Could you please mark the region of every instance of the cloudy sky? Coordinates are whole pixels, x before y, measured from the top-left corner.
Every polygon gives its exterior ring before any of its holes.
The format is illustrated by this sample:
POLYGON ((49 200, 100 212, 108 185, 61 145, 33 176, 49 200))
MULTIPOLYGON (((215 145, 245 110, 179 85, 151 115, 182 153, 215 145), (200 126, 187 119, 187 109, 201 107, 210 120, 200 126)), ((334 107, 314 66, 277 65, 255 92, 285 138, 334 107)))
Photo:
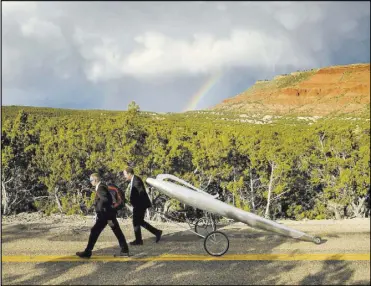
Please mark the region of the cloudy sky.
POLYGON ((86 109, 126 110, 130 101, 135 100, 142 110, 160 112, 182 112, 190 108, 199 109, 210 107, 249 88, 258 79, 270 79, 275 75, 305 69, 370 61, 370 2, 204 2, 2 2, 2 105, 23 105, 86 109))

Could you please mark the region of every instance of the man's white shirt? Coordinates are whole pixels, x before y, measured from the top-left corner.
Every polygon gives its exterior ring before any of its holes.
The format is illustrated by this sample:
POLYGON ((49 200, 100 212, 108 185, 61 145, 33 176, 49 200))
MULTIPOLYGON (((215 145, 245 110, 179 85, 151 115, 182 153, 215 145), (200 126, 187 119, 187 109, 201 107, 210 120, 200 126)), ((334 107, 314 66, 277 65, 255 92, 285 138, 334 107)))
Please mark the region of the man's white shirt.
POLYGON ((100 181, 96 186, 95 188, 97 192, 99 186, 101 183, 100 181))
POLYGON ((133 185, 134 175, 131 177, 130 184, 130 195, 131 193, 132 188, 133 190, 133 185))
POLYGON ((134 175, 133 176, 130 181, 130 182, 127 187, 125 196, 127 196, 125 197, 129 200, 131 195, 132 187, 133 183, 134 175))
POLYGON ((133 183, 134 175, 133 175, 130 182, 130 190, 129 194, 131 195, 132 187, 133 183))
MULTIPOLYGON (((95 188, 97 192, 99 186, 101 182, 99 182, 96 186, 95 188)), ((97 219, 97 213, 95 213, 94 220, 95 222, 97 219)))

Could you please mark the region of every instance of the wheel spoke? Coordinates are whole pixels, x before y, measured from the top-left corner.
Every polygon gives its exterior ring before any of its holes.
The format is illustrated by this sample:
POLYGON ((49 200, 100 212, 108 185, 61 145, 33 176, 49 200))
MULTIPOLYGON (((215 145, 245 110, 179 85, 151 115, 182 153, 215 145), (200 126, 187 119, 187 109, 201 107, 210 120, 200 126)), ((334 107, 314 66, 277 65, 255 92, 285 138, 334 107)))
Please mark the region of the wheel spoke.
POLYGON ((207 253, 214 256, 220 256, 224 254, 228 251, 229 247, 229 242, 228 238, 223 232, 217 231, 213 231, 206 236, 204 242, 204 247, 207 253))

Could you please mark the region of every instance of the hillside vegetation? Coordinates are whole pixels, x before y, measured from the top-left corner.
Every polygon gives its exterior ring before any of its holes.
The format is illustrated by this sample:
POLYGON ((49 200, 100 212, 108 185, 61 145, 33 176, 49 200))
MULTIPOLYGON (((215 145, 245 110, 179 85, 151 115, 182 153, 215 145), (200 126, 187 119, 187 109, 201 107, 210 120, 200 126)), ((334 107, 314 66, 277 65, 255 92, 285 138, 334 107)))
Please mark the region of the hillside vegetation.
MULTIPOLYGON (((95 110, 91 111, 9 106, 2 108, 2 210, 5 215, 31 209, 48 213, 62 212, 67 214, 92 213, 94 193, 89 185, 89 175, 99 170, 105 181, 111 180, 125 189, 127 184, 116 174, 128 165, 133 166, 137 174, 144 179, 163 173, 173 174, 212 194, 219 193, 220 199, 239 208, 270 218, 309 219, 319 219, 369 216, 370 164, 370 132, 369 115, 357 118, 341 117, 317 118, 313 120, 300 120, 293 117, 281 117, 271 121, 256 117, 257 124, 243 121, 241 114, 209 111, 198 112, 159 114, 132 109, 128 112, 95 110)), ((150 217, 155 218, 154 210, 172 212, 182 207, 178 202, 162 196, 156 190, 148 190, 154 205, 150 217)))

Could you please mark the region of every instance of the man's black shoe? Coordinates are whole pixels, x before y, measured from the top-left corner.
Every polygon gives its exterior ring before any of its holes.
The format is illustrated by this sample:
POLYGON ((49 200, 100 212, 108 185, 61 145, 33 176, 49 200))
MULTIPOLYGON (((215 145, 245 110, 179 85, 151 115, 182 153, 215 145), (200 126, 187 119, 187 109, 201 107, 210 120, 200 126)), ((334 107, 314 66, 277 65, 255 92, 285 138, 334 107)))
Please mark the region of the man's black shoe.
POLYGON ((162 234, 162 230, 159 230, 157 234, 156 235, 156 243, 160 241, 162 234))
POLYGON ((143 241, 133 241, 128 244, 132 245, 143 245, 143 241))
POLYGON ((81 252, 76 252, 76 255, 82 258, 90 258, 92 254, 92 252, 88 251, 85 251, 81 252))
POLYGON ((119 252, 119 256, 124 257, 129 257, 130 255, 129 254, 129 250, 127 249, 121 249, 120 254, 119 252))

